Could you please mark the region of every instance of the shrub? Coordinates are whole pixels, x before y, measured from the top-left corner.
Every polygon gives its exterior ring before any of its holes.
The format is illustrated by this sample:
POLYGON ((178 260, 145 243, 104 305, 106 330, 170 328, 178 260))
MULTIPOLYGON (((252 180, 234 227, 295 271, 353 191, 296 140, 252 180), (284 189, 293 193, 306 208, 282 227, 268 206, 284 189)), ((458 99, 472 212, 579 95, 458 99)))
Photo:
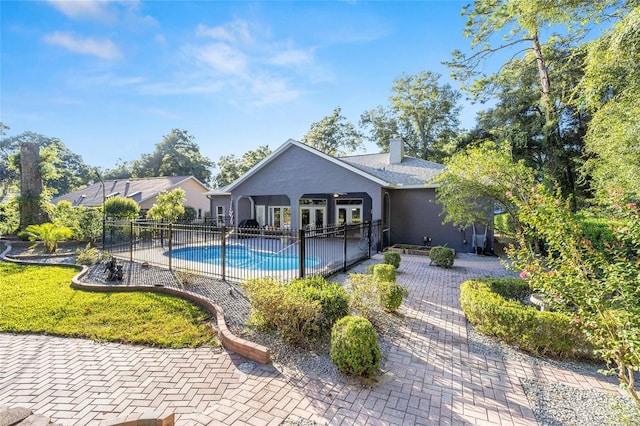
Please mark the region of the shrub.
POLYGON ((613 230, 613 226, 619 226, 620 222, 605 218, 601 218, 582 215, 578 215, 576 218, 585 239, 591 242, 592 246, 601 251, 605 251, 606 247, 615 244, 615 234, 613 230))
POLYGON ((437 246, 430 249, 430 256, 431 262, 440 267, 449 268, 453 265, 455 256, 453 252, 450 248, 442 246, 437 246))
POLYGON ((527 286, 526 281, 514 279, 483 279, 466 281, 461 286, 460 302, 466 317, 479 331, 496 337, 533 354, 558 358, 592 358, 591 347, 575 324, 573 318, 558 312, 541 312, 533 307, 523 305, 515 300, 521 297, 523 288, 527 286), (508 301, 505 296, 515 298, 508 301))
POLYGON ((311 301, 317 301, 320 303, 322 315, 318 325, 321 331, 329 331, 335 322, 349 313, 349 297, 345 289, 340 285, 336 283, 330 283, 320 276, 314 276, 305 278, 292 280, 289 286, 291 290, 296 292, 311 301))
POLYGON ((358 376, 372 376, 379 365, 381 357, 381 352, 379 347, 375 330, 371 322, 364 318, 353 316, 346 316, 338 321, 333 327, 331 337, 331 344, 330 353, 332 361, 338 368, 342 372, 358 376))
POLYGON ((95 247, 91 247, 91 243, 88 243, 85 248, 80 248, 76 249, 76 262, 83 265, 94 265, 99 263, 105 260, 109 257, 107 253, 101 251, 95 247))
POLYGON ((387 251, 388 252, 384 252, 383 257, 383 263, 386 264, 393 265, 396 269, 400 267, 401 258, 400 253, 387 251))
POLYGON ((270 278, 246 280, 243 286, 247 292, 252 309, 252 323, 277 332, 282 338, 290 343, 299 344, 303 343, 307 337, 313 336, 318 330, 318 326, 321 316, 321 306, 319 301, 309 299, 298 292, 292 290, 288 285, 270 278))
POLYGON ((381 313, 380 304, 376 281, 372 275, 368 274, 350 274, 349 278, 349 282, 352 288, 350 303, 352 308, 361 316, 376 324, 376 319, 381 313))
POLYGON ((129 220, 138 218, 140 213, 140 209, 137 203, 133 199, 120 196, 109 197, 104 203, 104 206, 106 217, 110 219, 121 220, 129 220))
POLYGON ((396 273, 394 265, 388 264, 375 264, 372 269, 373 273, 373 276, 376 281, 382 281, 396 283, 396 273))
POLYGON ((403 299, 408 296, 408 290, 403 286, 393 282, 382 281, 377 283, 377 290, 380 304, 383 309, 388 312, 396 312, 402 303, 403 299))
POLYGON ((58 244, 61 241, 69 239, 73 234, 72 230, 66 227, 54 225, 53 223, 47 222, 48 223, 30 225, 25 228, 25 233, 31 241, 43 241, 46 249, 49 253, 53 253, 57 250, 58 244))

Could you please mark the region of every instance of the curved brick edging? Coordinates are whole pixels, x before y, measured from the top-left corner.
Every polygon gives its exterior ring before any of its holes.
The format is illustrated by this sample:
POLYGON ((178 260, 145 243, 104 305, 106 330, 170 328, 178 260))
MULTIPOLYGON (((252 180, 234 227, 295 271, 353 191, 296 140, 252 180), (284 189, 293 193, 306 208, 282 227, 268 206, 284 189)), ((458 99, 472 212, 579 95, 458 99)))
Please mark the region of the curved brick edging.
POLYGON ((10 252, 12 247, 7 244, 6 250, 0 254, 0 258, 8 262, 52 266, 59 266, 72 267, 76 269, 81 268, 81 271, 72 278, 72 287, 78 289, 103 292, 116 291, 124 292, 137 291, 155 292, 168 294, 185 299, 203 308, 216 318, 219 338, 223 347, 253 361, 265 364, 270 363, 270 351, 266 347, 234 335, 227 327, 222 308, 211 301, 195 293, 189 292, 174 288, 155 286, 130 286, 122 287, 110 285, 90 284, 80 281, 89 271, 88 267, 82 265, 58 263, 54 264, 42 262, 28 261, 7 257, 6 254, 10 252))

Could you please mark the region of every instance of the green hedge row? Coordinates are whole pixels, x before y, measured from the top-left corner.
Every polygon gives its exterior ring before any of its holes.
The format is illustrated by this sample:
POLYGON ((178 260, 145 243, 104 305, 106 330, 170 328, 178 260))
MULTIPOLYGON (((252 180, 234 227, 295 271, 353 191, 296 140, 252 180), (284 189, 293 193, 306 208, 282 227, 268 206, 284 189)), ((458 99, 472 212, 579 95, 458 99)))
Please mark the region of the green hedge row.
POLYGON ((575 325, 573 319, 564 314, 556 312, 542 312, 531 306, 522 305, 521 301, 529 291, 527 282, 517 279, 478 279, 464 282, 461 286, 460 302, 467 319, 482 333, 494 336, 527 352, 537 355, 561 359, 594 359, 592 347, 575 325))

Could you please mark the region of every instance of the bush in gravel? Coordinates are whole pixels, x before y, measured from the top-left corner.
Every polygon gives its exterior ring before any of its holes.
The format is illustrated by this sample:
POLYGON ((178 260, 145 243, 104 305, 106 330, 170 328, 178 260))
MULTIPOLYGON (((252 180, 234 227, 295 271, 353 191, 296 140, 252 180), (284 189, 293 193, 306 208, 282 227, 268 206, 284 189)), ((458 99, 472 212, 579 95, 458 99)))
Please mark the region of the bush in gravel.
POLYGON ((242 284, 247 293, 252 309, 252 323, 276 332, 285 340, 290 343, 301 344, 309 337, 314 336, 319 330, 319 325, 322 314, 320 301, 310 299, 291 288, 287 285, 270 278, 247 280, 242 284))
POLYGON ((395 269, 399 268, 401 260, 401 258, 400 253, 387 251, 388 252, 384 252, 383 257, 383 263, 386 264, 393 265, 395 269))
POLYGON ((481 332, 494 336, 535 355, 546 356, 563 359, 571 358, 576 359, 592 358, 592 348, 574 322, 573 318, 558 312, 542 312, 531 306, 525 306, 519 300, 528 285, 525 281, 516 279, 479 279, 464 282, 461 286, 460 302, 466 317, 481 332))
POLYGON ((351 308, 355 310, 358 314, 375 324, 378 316, 382 315, 382 310, 380 306, 377 288, 377 284, 372 274, 349 274, 349 283, 352 288, 350 302, 351 308))
POLYGON ((375 264, 372 269, 372 273, 375 280, 378 281, 392 282, 395 283, 396 281, 396 273, 395 269, 396 269, 393 265, 389 264, 375 264))
POLYGON ((404 287, 394 282, 380 281, 382 282, 377 282, 377 290, 380 304, 383 309, 388 312, 396 312, 402 303, 403 299, 408 296, 408 290, 404 287))
POLYGON ((338 321, 333 327, 331 337, 331 346, 330 353, 332 361, 338 368, 341 372, 357 376, 372 376, 380 364, 381 354, 375 330, 371 322, 364 318, 355 316, 346 316, 338 321))
POLYGON ((94 265, 99 263, 109 258, 110 257, 106 252, 102 252, 98 249, 96 247, 92 247, 90 242, 84 248, 80 248, 76 249, 76 263, 83 265, 94 265))
POLYGON ((395 266, 388 264, 375 264, 372 269, 373 278, 376 284, 376 290, 380 305, 386 312, 395 312, 402 303, 404 297, 408 297, 408 292, 406 288, 396 283, 396 275, 395 266))
POLYGON ((291 290, 301 295, 311 301, 319 301, 322 314, 318 324, 321 331, 329 331, 335 322, 349 313, 349 296, 345 289, 339 284, 329 282, 321 276, 316 276, 292 280, 289 286, 291 290))
POLYGON ((454 252, 450 248, 442 246, 437 246, 430 249, 429 255, 432 263, 439 267, 449 268, 453 265, 455 257, 454 252))

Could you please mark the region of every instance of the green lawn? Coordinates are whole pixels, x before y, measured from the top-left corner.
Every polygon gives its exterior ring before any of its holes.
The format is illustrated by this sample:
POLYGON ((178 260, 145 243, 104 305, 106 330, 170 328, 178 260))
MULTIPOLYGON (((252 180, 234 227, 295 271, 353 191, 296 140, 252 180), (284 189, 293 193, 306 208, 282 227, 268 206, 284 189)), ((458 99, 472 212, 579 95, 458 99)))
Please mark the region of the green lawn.
POLYGON ((51 266, 27 266, 0 261, 0 332, 24 332, 88 338, 95 340, 139 344, 169 348, 215 346, 219 344, 211 326, 208 313, 187 301, 171 296, 144 292, 104 293, 76 290, 70 287, 71 279, 78 272, 71 268, 51 266))

